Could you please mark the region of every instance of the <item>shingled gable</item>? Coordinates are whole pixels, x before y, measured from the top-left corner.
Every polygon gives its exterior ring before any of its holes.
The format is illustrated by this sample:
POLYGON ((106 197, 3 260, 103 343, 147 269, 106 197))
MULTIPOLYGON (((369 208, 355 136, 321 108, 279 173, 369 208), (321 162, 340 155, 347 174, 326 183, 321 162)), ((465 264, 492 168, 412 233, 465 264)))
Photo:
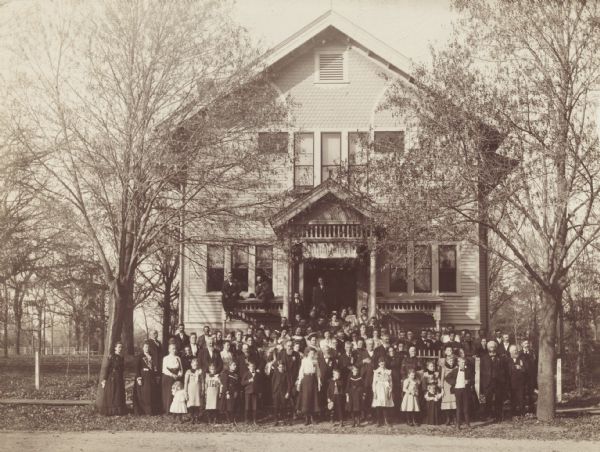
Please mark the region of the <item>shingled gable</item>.
POLYGON ((313 189, 309 192, 286 207, 270 218, 271 225, 275 230, 282 227, 322 199, 329 195, 333 196, 342 203, 350 207, 358 212, 363 216, 367 218, 372 217, 368 210, 358 205, 357 199, 355 195, 347 189, 333 180, 329 179, 313 189))
POLYGON ((409 58, 401 54, 360 27, 334 11, 329 10, 264 54, 261 58, 261 66, 267 69, 329 28, 333 28, 346 35, 350 43, 361 47, 372 57, 377 59, 386 64, 389 69, 412 80, 411 74, 413 64, 409 58))

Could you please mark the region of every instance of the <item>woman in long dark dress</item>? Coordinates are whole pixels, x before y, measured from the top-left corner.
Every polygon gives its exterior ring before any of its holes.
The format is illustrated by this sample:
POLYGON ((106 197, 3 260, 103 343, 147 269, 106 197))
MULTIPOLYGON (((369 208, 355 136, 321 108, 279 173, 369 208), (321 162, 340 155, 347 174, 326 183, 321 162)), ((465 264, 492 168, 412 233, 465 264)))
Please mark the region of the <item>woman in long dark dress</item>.
POLYGON ((169 411, 173 397, 172 389, 174 382, 181 379, 183 375, 183 366, 180 358, 176 353, 177 349, 175 344, 170 344, 168 350, 168 355, 163 358, 162 369, 162 381, 161 385, 162 401, 162 413, 169 413, 169 411))
POLYGON ((150 353, 150 343, 147 341, 143 343, 142 352, 138 357, 136 363, 136 376, 133 389, 133 401, 134 413, 140 415, 150 415, 156 413, 156 400, 157 395, 156 378, 157 368, 150 353))
POLYGON ((124 367, 123 346, 121 342, 116 342, 114 348, 114 352, 108 358, 108 364, 103 373, 101 380, 101 384, 104 391, 104 403, 101 410, 102 414, 109 416, 127 414, 124 377, 124 367))
POLYGON ((307 356, 302 359, 301 365, 298 376, 297 385, 299 393, 298 402, 298 409, 304 415, 306 419, 305 425, 309 425, 313 420, 314 415, 319 412, 319 404, 318 395, 321 388, 321 380, 319 372, 319 367, 316 360, 316 353, 314 349, 309 347, 306 352, 307 356))
POLYGON ((386 367, 392 371, 392 396, 395 407, 400 407, 402 398, 402 358, 396 351, 393 347, 389 347, 387 351, 386 363, 386 367))

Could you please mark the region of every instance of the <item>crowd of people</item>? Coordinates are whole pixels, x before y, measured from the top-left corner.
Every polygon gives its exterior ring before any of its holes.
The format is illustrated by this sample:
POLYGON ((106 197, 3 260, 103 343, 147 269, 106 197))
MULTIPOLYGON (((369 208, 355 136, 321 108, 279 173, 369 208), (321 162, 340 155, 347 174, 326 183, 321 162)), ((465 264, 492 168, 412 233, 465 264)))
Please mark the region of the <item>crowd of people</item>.
MULTIPOLYGON (((537 373, 536 357, 527 339, 515 344, 508 334, 497 331, 489 339, 483 332, 457 331, 450 325, 440 329, 400 330, 394 335, 377 317, 366 318, 366 309, 356 316, 350 308, 324 316, 314 307, 304 319, 299 313, 290 323, 283 317, 278 330, 251 326, 245 331, 214 331, 206 325, 201 334, 187 334, 182 323, 164 349, 156 331, 143 345, 141 354, 137 358, 132 398, 135 413, 143 415, 170 413, 183 422, 257 422, 259 414, 272 413, 273 417, 260 415, 261 421, 271 419, 276 424, 302 421, 306 424, 325 421, 356 426, 371 422, 381 425, 403 421, 414 427, 422 423, 468 426, 475 417, 503 421, 506 412, 518 416, 534 409, 537 373), (476 358, 479 358, 479 390, 477 395, 475 371, 476 358)), ((105 398, 105 415, 125 413, 124 364, 120 342, 115 347, 102 378, 105 398)))

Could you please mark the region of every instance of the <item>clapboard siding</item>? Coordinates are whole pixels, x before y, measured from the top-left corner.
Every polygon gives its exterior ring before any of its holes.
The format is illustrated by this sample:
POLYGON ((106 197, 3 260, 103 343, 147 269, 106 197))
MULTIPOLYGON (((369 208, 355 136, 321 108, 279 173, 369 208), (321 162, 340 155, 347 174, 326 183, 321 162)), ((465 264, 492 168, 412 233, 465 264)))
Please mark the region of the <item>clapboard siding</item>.
MULTIPOLYGON (((378 297, 388 300, 415 300, 431 298, 442 299, 441 312, 441 325, 453 324, 458 328, 474 328, 480 325, 478 248, 469 242, 463 242, 459 244, 458 281, 458 294, 438 294, 435 285, 437 278, 433 275, 433 294, 419 294, 411 296, 405 294, 395 294, 389 292, 389 268, 380 256, 379 260, 376 285, 378 297)), ((433 261, 433 272, 437 269, 437 260, 434 254, 433 261)), ((433 250, 437 249, 434 244, 433 250)))

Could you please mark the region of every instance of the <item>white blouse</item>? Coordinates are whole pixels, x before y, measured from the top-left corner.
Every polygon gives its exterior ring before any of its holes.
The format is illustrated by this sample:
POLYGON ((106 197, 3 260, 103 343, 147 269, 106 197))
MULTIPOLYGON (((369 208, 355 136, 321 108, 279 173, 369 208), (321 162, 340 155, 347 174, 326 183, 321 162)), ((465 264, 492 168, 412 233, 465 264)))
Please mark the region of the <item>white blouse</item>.
POLYGON ((173 377, 182 376, 182 366, 180 358, 178 356, 168 355, 163 358, 162 367, 162 373, 169 376, 173 377), (168 369, 178 369, 177 373, 175 374, 168 369))
POLYGON ((306 357, 302 359, 298 377, 297 384, 300 383, 304 375, 312 375, 317 374, 317 378, 320 379, 320 375, 319 368, 316 361, 306 357))

